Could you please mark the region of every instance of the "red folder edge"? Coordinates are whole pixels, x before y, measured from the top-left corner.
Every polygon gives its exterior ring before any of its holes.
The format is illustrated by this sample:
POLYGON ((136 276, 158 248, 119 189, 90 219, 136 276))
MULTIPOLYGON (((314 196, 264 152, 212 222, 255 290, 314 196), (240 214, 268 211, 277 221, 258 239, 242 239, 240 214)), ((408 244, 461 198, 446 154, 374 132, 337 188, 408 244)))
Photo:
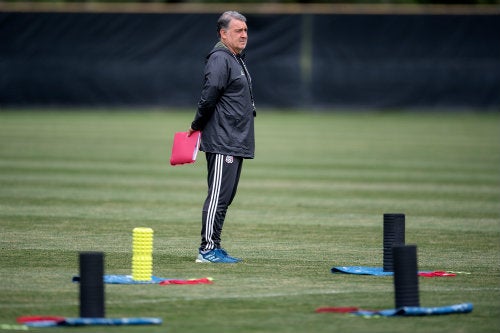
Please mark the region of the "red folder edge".
POLYGON ((177 165, 194 163, 196 159, 199 148, 201 136, 201 131, 195 131, 189 137, 187 132, 176 132, 174 135, 174 139, 172 147, 172 151, 170 161, 171 166, 177 165))

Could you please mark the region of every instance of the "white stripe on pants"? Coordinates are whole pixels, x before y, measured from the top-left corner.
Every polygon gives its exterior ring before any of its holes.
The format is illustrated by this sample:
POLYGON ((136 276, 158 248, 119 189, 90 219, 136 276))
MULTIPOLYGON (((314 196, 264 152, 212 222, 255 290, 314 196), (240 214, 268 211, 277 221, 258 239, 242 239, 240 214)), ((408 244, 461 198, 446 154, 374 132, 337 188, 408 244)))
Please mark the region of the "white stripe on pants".
POLYGON ((220 154, 206 153, 208 175, 207 179, 208 185, 208 193, 203 207, 201 241, 200 251, 209 250, 221 247, 220 242, 220 238, 227 210, 235 196, 240 176, 243 158, 235 157, 220 154))

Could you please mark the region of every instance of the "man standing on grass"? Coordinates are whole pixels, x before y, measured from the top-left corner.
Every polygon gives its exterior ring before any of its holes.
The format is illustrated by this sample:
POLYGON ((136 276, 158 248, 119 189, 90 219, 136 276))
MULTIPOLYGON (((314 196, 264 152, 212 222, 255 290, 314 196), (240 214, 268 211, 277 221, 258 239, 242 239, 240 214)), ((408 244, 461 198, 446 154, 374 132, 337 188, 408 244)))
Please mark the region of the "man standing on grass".
POLYGON ((235 196, 244 159, 253 159, 255 143, 254 134, 254 118, 256 114, 253 97, 251 77, 244 63, 242 53, 246 46, 248 37, 247 32, 246 18, 238 12, 232 11, 226 11, 219 17, 217 24, 217 30, 219 41, 206 58, 204 83, 194 120, 188 131, 190 136, 194 131, 202 131, 200 150, 204 151, 206 156, 208 176, 208 193, 203 206, 202 215, 201 243, 196 262, 231 263, 236 263, 242 260, 231 256, 221 247, 221 234, 227 210, 235 196))

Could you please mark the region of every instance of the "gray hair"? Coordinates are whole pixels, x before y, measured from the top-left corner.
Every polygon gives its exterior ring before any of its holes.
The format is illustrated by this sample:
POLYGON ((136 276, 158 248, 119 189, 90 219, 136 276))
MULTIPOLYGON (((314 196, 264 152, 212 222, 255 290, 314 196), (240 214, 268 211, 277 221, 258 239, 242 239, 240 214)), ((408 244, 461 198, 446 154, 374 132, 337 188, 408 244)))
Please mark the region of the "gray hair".
POLYGON ((233 19, 239 20, 245 22, 246 22, 246 17, 239 13, 240 12, 232 11, 225 11, 219 18, 217 22, 217 34, 220 39, 220 30, 223 29, 225 30, 228 29, 230 21, 233 19))

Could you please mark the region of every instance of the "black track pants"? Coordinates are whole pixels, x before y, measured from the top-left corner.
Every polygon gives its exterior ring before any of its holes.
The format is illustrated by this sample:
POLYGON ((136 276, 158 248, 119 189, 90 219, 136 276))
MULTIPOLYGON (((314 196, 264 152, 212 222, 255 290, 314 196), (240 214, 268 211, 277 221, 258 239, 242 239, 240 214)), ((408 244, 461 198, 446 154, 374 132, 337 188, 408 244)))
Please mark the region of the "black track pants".
POLYGON ((210 153, 205 153, 207 162, 208 175, 207 179, 208 185, 208 190, 207 197, 204 203, 202 214, 202 220, 201 241, 200 250, 205 251, 221 247, 221 234, 227 210, 229 206, 235 197, 242 167, 243 162, 243 158, 226 155, 210 153))

